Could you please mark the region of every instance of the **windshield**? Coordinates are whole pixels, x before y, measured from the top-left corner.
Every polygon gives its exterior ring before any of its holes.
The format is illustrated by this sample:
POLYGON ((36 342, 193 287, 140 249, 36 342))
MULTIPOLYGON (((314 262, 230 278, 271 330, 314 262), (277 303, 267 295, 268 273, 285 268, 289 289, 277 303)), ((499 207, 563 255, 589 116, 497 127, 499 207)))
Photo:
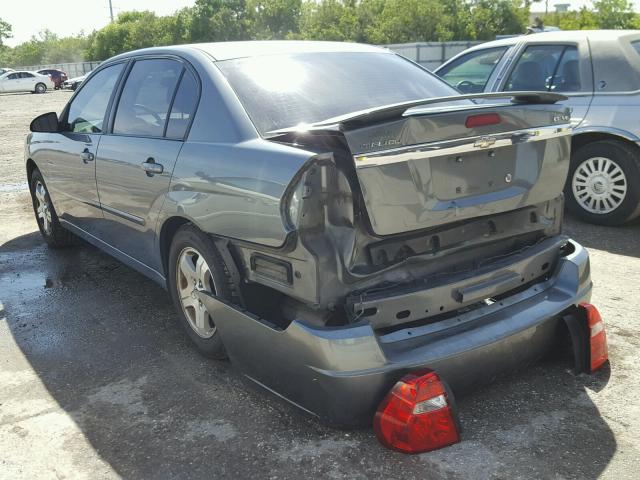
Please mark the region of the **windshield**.
POLYGON ((251 57, 216 62, 218 66, 227 78, 259 132, 263 135, 270 131, 318 122, 330 118, 370 108, 420 99, 460 94, 443 81, 401 57, 390 53, 359 53, 341 52, 319 53, 308 53, 251 57))

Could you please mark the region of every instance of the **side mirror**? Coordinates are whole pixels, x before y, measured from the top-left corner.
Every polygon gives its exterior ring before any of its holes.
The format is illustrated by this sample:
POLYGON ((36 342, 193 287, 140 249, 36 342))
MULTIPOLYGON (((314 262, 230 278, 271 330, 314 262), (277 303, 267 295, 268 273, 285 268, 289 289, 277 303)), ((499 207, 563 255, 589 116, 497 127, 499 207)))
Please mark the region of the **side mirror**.
POLYGON ((58 117, 55 112, 50 112, 41 115, 37 117, 31 122, 30 127, 30 132, 53 133, 59 132, 60 128, 58 117))

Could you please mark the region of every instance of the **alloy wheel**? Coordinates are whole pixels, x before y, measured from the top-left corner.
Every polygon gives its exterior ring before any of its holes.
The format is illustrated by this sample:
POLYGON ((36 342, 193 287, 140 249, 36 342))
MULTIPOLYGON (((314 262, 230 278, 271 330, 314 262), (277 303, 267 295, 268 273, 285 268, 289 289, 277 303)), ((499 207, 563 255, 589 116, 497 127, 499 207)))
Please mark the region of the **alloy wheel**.
POLYGON ((571 184, 574 197, 582 209, 594 214, 607 214, 618 208, 625 198, 628 185, 626 176, 618 164, 608 158, 602 157, 593 157, 582 162, 575 170, 571 184))
POLYGON ((37 181, 35 188, 36 209, 38 221, 41 222, 42 228, 46 235, 51 235, 52 229, 52 216, 50 203, 48 194, 44 186, 41 181, 37 181))
POLYGON ((176 284, 181 306, 184 314, 195 333, 202 338, 210 338, 215 334, 216 328, 212 318, 202 302, 198 299, 197 291, 205 291, 215 294, 216 290, 212 274, 209 267, 202 254, 192 247, 187 247, 180 252, 177 259, 176 284))

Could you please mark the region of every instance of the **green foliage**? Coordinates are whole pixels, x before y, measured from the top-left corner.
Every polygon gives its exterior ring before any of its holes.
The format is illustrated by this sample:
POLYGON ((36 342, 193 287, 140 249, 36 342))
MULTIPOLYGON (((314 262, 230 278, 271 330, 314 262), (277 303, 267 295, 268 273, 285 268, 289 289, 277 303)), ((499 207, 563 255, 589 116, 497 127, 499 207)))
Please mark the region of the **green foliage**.
POLYGON ((305 1, 302 7, 299 23, 300 35, 290 35, 290 38, 298 38, 308 40, 354 41, 356 41, 359 37, 360 26, 358 20, 356 2, 344 2, 337 0, 328 0, 321 2, 305 1))
POLYGON ((3 40, 7 39, 12 37, 12 27, 9 23, 5 21, 0 18, 0 47, 4 46, 3 45, 3 40))
MULTIPOLYGON (((497 34, 522 34, 527 26, 531 4, 541 0, 196 0, 194 6, 176 11, 173 15, 159 16, 150 11, 121 13, 116 21, 91 34, 60 38, 48 30, 13 48, 3 46, 3 40, 11 37, 11 26, 0 18, 0 66, 18 66, 86 60, 102 60, 126 51, 150 46, 202 42, 257 39, 300 39, 353 41, 382 44, 423 41, 472 40, 493 40, 497 34)), ((559 26, 562 30, 607 28, 640 28, 640 16, 634 14, 628 0, 594 0, 592 11, 584 7, 577 11, 547 14, 544 18, 545 24, 559 26)))
POLYGON ((84 60, 87 43, 86 37, 82 34, 75 36, 61 38, 46 29, 38 35, 33 37, 29 41, 24 42, 13 48, 4 47, 0 49, 0 66, 21 66, 56 63, 80 61, 84 60))
POLYGON ((634 27, 634 15, 632 4, 626 0, 603 0, 599 1, 594 1, 593 5, 597 13, 597 20, 599 28, 606 29, 625 29, 634 27))

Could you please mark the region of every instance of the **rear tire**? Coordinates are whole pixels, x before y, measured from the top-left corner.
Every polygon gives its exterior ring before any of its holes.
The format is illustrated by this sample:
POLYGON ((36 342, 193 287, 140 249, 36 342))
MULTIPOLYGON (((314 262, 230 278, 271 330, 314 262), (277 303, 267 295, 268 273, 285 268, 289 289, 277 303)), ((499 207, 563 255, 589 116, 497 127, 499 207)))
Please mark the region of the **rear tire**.
POLYGON ((39 94, 43 94, 45 93, 47 89, 46 85, 42 83, 38 83, 35 87, 35 93, 39 94))
POLYGON ((212 359, 225 360, 227 356, 220 334, 215 324, 215 320, 198 300, 194 292, 198 290, 208 291, 231 303, 237 302, 237 295, 226 265, 211 238, 191 224, 186 224, 177 231, 171 244, 168 262, 168 286, 181 324, 189 337, 203 355, 212 359))
POLYGON ((63 248, 77 244, 77 237, 63 227, 60 223, 52 203, 43 176, 37 168, 32 173, 30 181, 30 189, 34 211, 40 232, 46 243, 53 248, 63 248))
POLYGON ((587 144, 573 152, 565 189, 566 203, 569 211, 584 221, 595 224, 611 226, 623 225, 640 215, 640 159, 637 150, 622 142, 614 140, 603 140, 587 144))

